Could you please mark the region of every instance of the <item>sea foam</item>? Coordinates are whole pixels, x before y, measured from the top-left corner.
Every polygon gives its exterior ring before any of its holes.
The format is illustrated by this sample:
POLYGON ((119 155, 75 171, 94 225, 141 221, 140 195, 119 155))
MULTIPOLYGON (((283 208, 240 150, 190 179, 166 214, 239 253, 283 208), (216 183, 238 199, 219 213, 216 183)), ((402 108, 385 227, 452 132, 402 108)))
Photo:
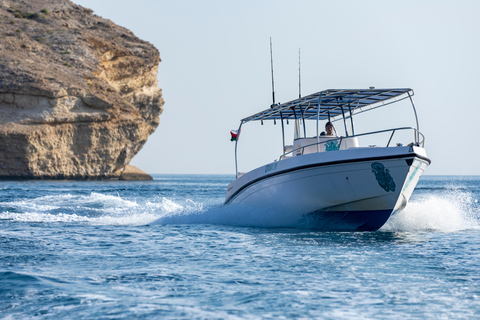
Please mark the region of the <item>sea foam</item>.
POLYGON ((477 200, 473 199, 468 193, 457 191, 442 195, 427 195, 410 202, 404 210, 393 215, 381 229, 383 231, 397 231, 401 232, 408 231, 427 231, 431 230, 449 232, 471 229, 479 229, 479 214, 477 204, 477 200))

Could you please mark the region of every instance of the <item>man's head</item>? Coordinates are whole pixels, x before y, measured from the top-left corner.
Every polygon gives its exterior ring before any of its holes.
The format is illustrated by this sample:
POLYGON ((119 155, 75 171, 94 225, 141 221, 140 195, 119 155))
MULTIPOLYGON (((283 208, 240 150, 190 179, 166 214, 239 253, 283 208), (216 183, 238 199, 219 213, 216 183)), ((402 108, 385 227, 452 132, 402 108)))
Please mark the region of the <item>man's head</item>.
POLYGON ((325 128, 327 135, 333 135, 333 124, 331 122, 327 122, 325 126, 325 128))

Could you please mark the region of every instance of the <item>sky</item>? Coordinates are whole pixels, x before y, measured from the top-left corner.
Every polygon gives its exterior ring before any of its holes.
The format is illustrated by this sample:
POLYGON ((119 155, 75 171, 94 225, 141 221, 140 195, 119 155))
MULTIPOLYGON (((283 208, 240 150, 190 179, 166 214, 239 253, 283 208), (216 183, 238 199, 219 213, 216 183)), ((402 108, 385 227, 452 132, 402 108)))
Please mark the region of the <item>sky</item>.
MULTIPOLYGON (((150 173, 235 174, 234 145, 230 140, 230 130, 238 128, 241 119, 269 107, 272 102, 270 58, 270 37, 273 42, 274 73, 276 102, 286 102, 298 97, 298 56, 301 49, 301 79, 303 96, 326 89, 379 88, 413 88, 420 129, 425 136, 425 148, 432 163, 425 173, 431 175, 480 175, 479 156, 480 151, 479 132, 480 109, 476 97, 480 82, 480 0, 387 1, 251 0, 235 1, 207 0, 181 0, 169 1, 147 0, 72 0, 79 5, 92 9, 94 13, 131 30, 136 36, 151 43, 159 50, 162 61, 159 66, 158 79, 165 103, 159 126, 130 164, 150 173)), ((239 151, 246 167, 265 164, 277 158, 281 152, 281 126, 252 124, 243 128, 239 151), (277 134, 264 139, 264 132, 277 134)), ((416 122, 409 104, 404 108, 392 107, 373 116, 376 111, 365 113, 364 124, 386 125, 414 126, 416 122)), ((294 136, 287 135, 288 145, 294 136)), ((291 123, 287 129, 293 131, 291 123)))

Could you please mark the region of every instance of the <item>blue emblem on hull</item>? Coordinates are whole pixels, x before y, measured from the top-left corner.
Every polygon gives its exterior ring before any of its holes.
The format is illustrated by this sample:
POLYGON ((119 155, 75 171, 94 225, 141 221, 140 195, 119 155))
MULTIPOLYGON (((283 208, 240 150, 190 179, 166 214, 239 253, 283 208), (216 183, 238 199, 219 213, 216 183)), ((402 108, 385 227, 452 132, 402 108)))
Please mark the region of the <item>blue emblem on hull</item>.
POLYGON ((389 170, 385 168, 383 164, 376 162, 375 162, 371 164, 372 170, 379 184, 384 190, 388 192, 390 191, 394 192, 396 186, 392 177, 389 173, 389 170))

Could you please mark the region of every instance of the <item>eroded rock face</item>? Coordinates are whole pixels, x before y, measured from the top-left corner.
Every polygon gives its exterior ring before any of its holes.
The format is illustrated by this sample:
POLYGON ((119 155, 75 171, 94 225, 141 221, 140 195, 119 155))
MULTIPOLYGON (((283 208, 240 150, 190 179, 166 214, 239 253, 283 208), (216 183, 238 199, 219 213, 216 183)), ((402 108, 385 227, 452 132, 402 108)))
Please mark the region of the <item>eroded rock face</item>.
POLYGON ((157 72, 160 59, 158 50, 150 43, 140 40, 128 30, 93 14, 91 10, 82 7, 67 0, 38 0, 32 1, 10 0, 0 0, 0 178, 95 179, 118 179, 122 170, 142 147, 149 136, 158 126, 163 104, 162 96, 157 81, 157 72))

